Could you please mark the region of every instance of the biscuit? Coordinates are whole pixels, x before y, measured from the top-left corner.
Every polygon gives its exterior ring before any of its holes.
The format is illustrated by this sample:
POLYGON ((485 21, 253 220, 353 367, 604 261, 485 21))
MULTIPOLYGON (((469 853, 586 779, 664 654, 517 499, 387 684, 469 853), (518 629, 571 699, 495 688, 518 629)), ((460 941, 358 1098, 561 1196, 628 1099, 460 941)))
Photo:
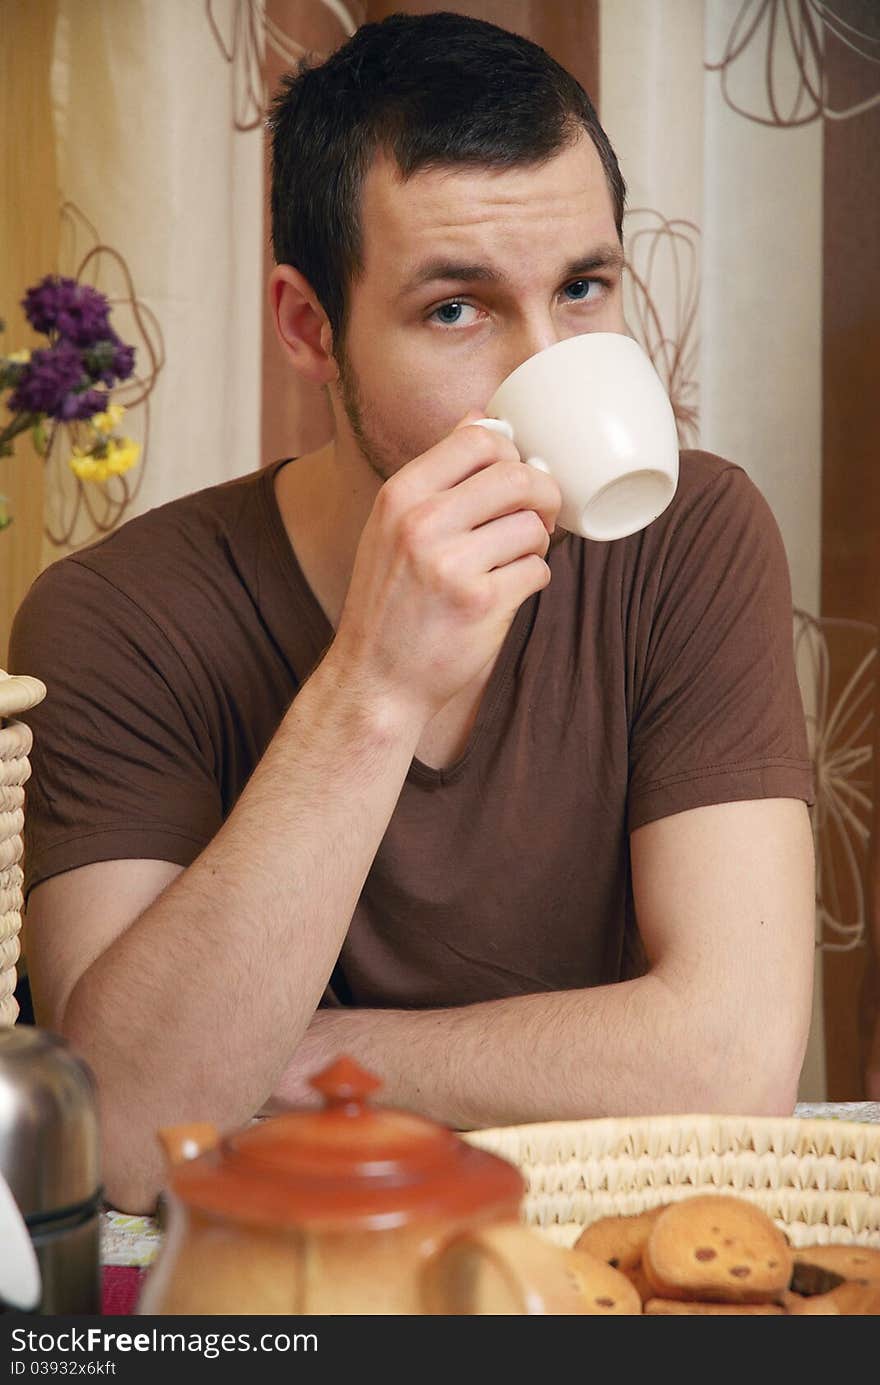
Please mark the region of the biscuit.
POLYGON ((585 1315, 640 1315, 642 1311, 642 1301, 638 1291, 624 1274, 588 1252, 572 1248, 567 1255, 567 1270, 576 1283, 584 1303, 582 1311, 585 1315))
POLYGON ((850 1281, 829 1292, 828 1298, 834 1301, 840 1315, 880 1315, 880 1282, 860 1282, 850 1281))
POLYGON ((847 1281, 844 1276, 819 1265, 799 1260, 795 1253, 795 1262, 789 1288, 793 1294, 807 1297, 827 1295, 828 1291, 847 1281))
POLYGON ((789 1285, 793 1267, 793 1253, 784 1235, 761 1209, 741 1198, 719 1195, 694 1195, 666 1208, 655 1222, 643 1251, 643 1269, 657 1299, 689 1299, 702 1302, 761 1303, 776 1299, 789 1285))
POLYGON ((793 1292, 785 1291, 781 1297, 785 1312, 790 1315, 840 1315, 840 1309, 830 1293, 818 1294, 806 1296, 793 1292))
POLYGON ((643 1250, 654 1224, 667 1204, 663 1205, 637 1215, 604 1217, 587 1226, 575 1244, 574 1249, 586 1251, 625 1273, 641 1265, 643 1250))
POLYGON ((841 1276, 845 1279, 880 1283, 880 1250, 863 1246, 836 1244, 832 1245, 801 1247, 795 1252, 795 1266, 815 1266, 841 1276))
POLYGON ((658 1298, 652 1298, 645 1303, 643 1311, 646 1315, 784 1315, 784 1309, 778 1305, 765 1303, 751 1304, 738 1304, 676 1300, 666 1300, 658 1298))
POLYGON ((641 1261, 639 1264, 629 1269, 621 1269, 621 1273, 632 1283, 638 1293, 642 1303, 654 1296, 654 1292, 647 1280, 641 1261))
POLYGON ((786 1311, 791 1315, 880 1315, 880 1284, 847 1281, 827 1293, 806 1297, 792 1293, 783 1295, 786 1311))

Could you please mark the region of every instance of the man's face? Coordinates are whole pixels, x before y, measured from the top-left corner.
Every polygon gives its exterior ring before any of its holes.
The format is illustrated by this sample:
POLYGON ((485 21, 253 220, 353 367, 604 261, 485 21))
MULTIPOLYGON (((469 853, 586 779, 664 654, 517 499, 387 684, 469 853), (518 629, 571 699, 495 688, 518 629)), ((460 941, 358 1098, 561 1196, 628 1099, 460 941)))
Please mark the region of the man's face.
MULTIPOLYGON (((591 138, 584 132, 576 143, 541 166, 499 171, 460 168, 422 171, 402 183, 391 160, 377 157, 365 178, 361 209, 364 246, 364 275, 351 286, 349 321, 341 357, 339 391, 353 444, 382 481, 447 435, 470 407, 483 409, 504 378, 525 359, 553 343, 586 332, 627 332, 622 306, 621 249, 604 170, 591 138), (461 272, 466 267, 484 266, 494 279, 461 272), (414 283, 433 262, 432 277, 414 283), (440 261, 460 269, 440 273, 440 261)), ((347 446, 337 420, 337 446, 347 446)))

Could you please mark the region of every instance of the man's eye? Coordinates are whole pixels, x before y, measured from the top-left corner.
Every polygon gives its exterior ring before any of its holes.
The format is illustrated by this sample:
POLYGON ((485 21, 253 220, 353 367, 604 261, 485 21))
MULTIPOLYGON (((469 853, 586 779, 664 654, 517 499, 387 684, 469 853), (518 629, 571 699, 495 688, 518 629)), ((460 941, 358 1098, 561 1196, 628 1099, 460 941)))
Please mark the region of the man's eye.
MULTIPOLYGON (((474 317, 467 317, 466 313, 478 313, 479 309, 471 303, 463 303, 460 298, 450 298, 448 302, 442 303, 428 314, 428 321, 433 321, 441 327, 471 327, 474 323, 474 317)), ((565 284, 564 293, 570 295, 569 303, 594 303, 605 292, 608 285, 598 278, 574 278, 570 284, 565 284)))
POLYGON ((606 285, 598 278, 574 278, 570 284, 565 284, 565 292, 572 295, 571 302, 578 303, 592 303, 594 298, 601 298, 601 291, 606 285))
POLYGON ((461 319, 461 313, 477 313, 473 303, 464 303, 454 297, 448 303, 441 303, 428 317, 428 321, 437 321, 441 327, 469 327, 475 319, 461 319))

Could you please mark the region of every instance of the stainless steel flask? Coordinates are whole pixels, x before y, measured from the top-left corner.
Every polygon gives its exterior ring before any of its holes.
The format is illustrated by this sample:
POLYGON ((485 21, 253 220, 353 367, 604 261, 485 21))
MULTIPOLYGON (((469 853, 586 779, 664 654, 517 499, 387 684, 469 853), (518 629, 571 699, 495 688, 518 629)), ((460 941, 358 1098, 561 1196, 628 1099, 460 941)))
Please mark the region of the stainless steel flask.
POLYGON ((25 1221, 36 1254, 42 1282, 41 1297, 36 1312, 43 1314, 99 1314, 101 1307, 99 1217, 101 1200, 100 1147, 95 1081, 87 1065, 62 1038, 37 1027, 21 1025, 0 1031, 0 1170, 25 1221))

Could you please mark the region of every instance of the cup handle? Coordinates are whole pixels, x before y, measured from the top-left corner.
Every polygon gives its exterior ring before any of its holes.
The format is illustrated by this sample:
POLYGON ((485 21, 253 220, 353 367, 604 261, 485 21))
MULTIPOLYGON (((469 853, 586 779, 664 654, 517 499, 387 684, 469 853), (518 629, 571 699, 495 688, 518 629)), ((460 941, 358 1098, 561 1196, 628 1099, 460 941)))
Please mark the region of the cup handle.
POLYGON ((455 1233, 429 1256, 421 1271, 421 1296, 424 1315, 582 1315, 589 1311, 581 1288, 568 1264, 573 1253, 545 1240, 523 1224, 503 1221, 455 1233))
MULTIPOLYGON (((513 426, 505 419, 498 419, 489 417, 476 420, 472 423, 501 433, 515 443, 513 426)), ((527 464, 545 473, 550 474, 549 466, 542 458, 535 456, 523 459, 527 464)))
POLYGON ((514 441, 514 433, 512 425, 505 419, 501 419, 490 417, 485 417, 480 419, 471 421, 474 426, 481 426, 493 431, 500 432, 510 440, 514 441))

